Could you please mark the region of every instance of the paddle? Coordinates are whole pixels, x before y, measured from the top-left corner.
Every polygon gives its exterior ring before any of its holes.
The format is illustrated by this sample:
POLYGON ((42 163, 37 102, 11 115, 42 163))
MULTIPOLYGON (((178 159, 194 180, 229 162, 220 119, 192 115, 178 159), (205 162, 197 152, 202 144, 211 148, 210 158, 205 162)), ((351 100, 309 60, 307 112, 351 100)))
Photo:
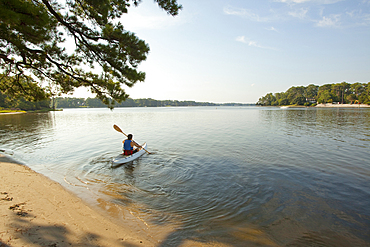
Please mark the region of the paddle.
MULTIPOLYGON (((120 132, 126 136, 127 138, 127 135, 116 125, 113 126, 116 131, 120 132)), ((144 148, 142 147, 148 154, 152 154, 144 148)))

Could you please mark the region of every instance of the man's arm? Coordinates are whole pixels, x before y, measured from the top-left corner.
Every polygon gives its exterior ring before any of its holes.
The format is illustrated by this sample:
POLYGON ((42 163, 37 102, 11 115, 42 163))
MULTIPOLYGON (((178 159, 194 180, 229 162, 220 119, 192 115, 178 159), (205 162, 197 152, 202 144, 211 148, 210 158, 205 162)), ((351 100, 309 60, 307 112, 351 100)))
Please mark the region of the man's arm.
POLYGON ((137 146, 135 147, 141 148, 141 146, 134 141, 132 141, 131 144, 132 147, 137 146))

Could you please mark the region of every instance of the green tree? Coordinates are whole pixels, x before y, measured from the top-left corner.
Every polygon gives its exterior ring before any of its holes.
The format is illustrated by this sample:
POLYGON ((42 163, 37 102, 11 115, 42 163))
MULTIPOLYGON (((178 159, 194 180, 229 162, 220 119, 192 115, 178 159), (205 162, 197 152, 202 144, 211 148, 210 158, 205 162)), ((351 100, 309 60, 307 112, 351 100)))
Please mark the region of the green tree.
POLYGON ((353 93, 357 96, 361 95, 365 90, 366 86, 366 84, 362 84, 362 83, 357 82, 355 83, 350 85, 350 89, 352 93, 353 93))
POLYGON ((318 103, 332 103, 333 101, 333 96, 331 92, 332 88, 332 84, 326 84, 321 86, 320 86, 318 91, 317 100, 318 103))
POLYGON ((271 104, 276 101, 276 100, 275 96, 271 93, 270 93, 265 96, 259 99, 259 102, 258 100, 257 105, 269 106, 273 105, 271 104))
POLYGON ((346 82, 331 84, 327 84, 320 86, 318 86, 311 84, 306 87, 301 86, 297 87, 292 87, 288 89, 285 93, 278 93, 274 94, 270 93, 263 97, 258 100, 257 104, 260 105, 310 105, 311 103, 307 101, 307 98, 314 98, 319 103, 323 103, 344 102, 342 103, 352 102, 358 99, 361 103, 370 104, 370 82, 366 84, 364 83, 358 83, 350 84, 346 82))
POLYGON ((332 85, 332 91, 331 89, 332 94, 336 96, 337 97, 333 97, 333 100, 336 101, 341 102, 341 104, 342 104, 346 103, 346 99, 348 94, 349 94, 350 84, 345 82, 341 82, 343 83, 337 83, 332 85))
POLYGON ((279 105, 282 106, 289 105, 289 100, 286 98, 281 98, 279 101, 279 105))
POLYGON ((44 89, 40 87, 38 83, 34 81, 30 76, 20 75, 16 78, 14 75, 13 77, 0 74, 0 107, 5 108, 12 108, 24 110, 38 110, 46 108, 50 108, 50 101, 48 98, 50 94, 46 93, 44 89))
POLYGON ((306 103, 306 99, 303 95, 299 95, 297 96, 293 99, 291 103, 295 105, 304 105, 306 103))
POLYGON ((284 92, 280 93, 276 93, 275 95, 276 99, 276 101, 275 105, 279 105, 280 106, 285 105, 289 105, 289 100, 287 98, 286 93, 282 93, 284 92))
MULTIPOLYGON (((335 83, 337 84, 332 84, 332 86, 330 92, 332 95, 333 101, 338 102, 342 102, 342 95, 344 92, 341 84, 339 83, 335 83)), ((344 98, 344 95, 343 94, 343 98, 344 98)))
POLYGON ((356 94, 350 94, 347 96, 347 100, 350 101, 350 102, 352 105, 354 101, 358 99, 357 98, 356 94))
MULTIPOLYGON (((149 46, 134 34, 124 29, 123 25, 118 21, 122 14, 126 14, 131 5, 137 6, 141 0, 102 0, 98 1, 86 0, 55 1, 49 0, 32 1, 28 0, 1 0, 0 5, 0 69, 8 76, 18 79, 26 75, 32 75, 34 80, 49 81, 58 87, 59 92, 68 93, 81 86, 86 87, 107 105, 111 107, 117 102, 125 100, 128 96, 122 86, 132 87, 136 82, 145 80, 145 73, 137 70, 138 65, 145 60, 149 51, 149 46), (67 51, 66 47, 67 37, 71 37, 74 45, 74 51, 67 51)), ((177 4, 177 0, 155 0, 156 3, 170 15, 177 15, 182 6, 177 4)), ((0 81, 3 87, 13 87, 2 81, 3 77, 0 81)), ((26 96, 31 93, 26 91, 20 91, 26 96)), ((34 83, 28 80, 21 83, 34 83)), ((19 83, 13 80, 13 84, 19 83)), ((32 90, 33 86, 27 86, 32 90)), ((15 92, 9 89, 9 93, 15 92)))
POLYGON ((6 96, 0 92, 0 109, 3 108, 8 107, 6 106, 6 102, 5 99, 6 101, 6 96))
POLYGON ((346 103, 345 100, 350 93, 351 93, 350 88, 351 88, 351 84, 350 84, 346 82, 342 82, 341 84, 343 89, 342 94, 342 104, 346 103))
POLYGON ((50 101, 49 99, 33 102, 28 100, 23 97, 10 97, 5 95, 0 92, 0 110, 1 108, 10 109, 16 109, 28 111, 31 110, 35 110, 50 109, 50 101))
POLYGON ((363 92, 358 96, 359 102, 367 104, 370 104, 370 82, 366 83, 368 84, 363 84, 364 88, 363 92))
POLYGON ((4 74, 0 74, 0 92, 1 92, 9 97, 14 98, 19 98, 24 97, 25 100, 31 101, 39 101, 46 100, 50 95, 35 81, 29 76, 24 75, 12 76, 8 76, 4 74))
POLYGON ((329 91, 330 93, 332 86, 332 84, 325 84, 321 86, 320 85, 318 92, 318 94, 322 93, 324 91, 329 91))
POLYGON ((318 94, 319 86, 311 84, 309 85, 305 88, 304 95, 307 98, 316 98, 318 94))
MULTIPOLYGON (((302 97, 304 97, 305 87, 301 86, 297 87, 292 87, 287 90, 286 94, 290 104, 293 105, 298 103, 296 102, 301 102, 302 97)), ((303 103, 302 104, 303 106, 303 103)))
POLYGON ((319 91, 318 99, 318 103, 333 103, 333 98, 336 96, 334 95, 329 91, 327 90, 321 90, 323 91, 319 91))
POLYGON ((86 106, 94 108, 100 108, 105 106, 100 99, 96 98, 87 98, 85 102, 86 102, 86 106))
MULTIPOLYGON (((84 106, 86 106, 86 103, 84 98, 79 98, 61 97, 57 97, 56 100, 56 107, 61 108, 76 108, 84 106)), ((101 101, 102 100, 97 100, 99 101, 101 105, 103 105, 101 101)))

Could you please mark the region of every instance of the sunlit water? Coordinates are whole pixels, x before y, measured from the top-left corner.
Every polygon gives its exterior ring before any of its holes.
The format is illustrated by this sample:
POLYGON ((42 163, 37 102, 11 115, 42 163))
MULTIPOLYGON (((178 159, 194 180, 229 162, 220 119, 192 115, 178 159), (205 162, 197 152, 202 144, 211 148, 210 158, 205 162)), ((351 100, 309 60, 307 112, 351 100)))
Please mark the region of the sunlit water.
POLYGON ((312 108, 290 109, 251 107, 171 107, 165 108, 118 108, 111 111, 107 109, 69 109, 59 112, 13 115, 0 115, 0 149, 15 159, 58 182, 90 203, 104 210, 118 221, 124 222, 138 220, 137 227, 156 241, 156 234, 166 227, 166 235, 161 237, 163 246, 178 246, 186 240, 208 243, 213 242, 235 246, 370 246, 370 109, 320 109, 312 108), (133 133, 136 141, 140 143, 147 142, 150 155, 146 154, 132 163, 111 169, 110 160, 120 153, 124 136, 112 128, 116 124, 126 133, 133 133))

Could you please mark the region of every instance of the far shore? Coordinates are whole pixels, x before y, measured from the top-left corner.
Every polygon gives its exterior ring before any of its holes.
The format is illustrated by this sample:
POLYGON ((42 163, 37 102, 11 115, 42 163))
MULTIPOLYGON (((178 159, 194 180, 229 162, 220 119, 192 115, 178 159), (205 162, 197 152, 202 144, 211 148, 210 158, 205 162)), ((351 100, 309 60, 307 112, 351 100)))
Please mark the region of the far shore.
POLYGON ((319 104, 315 106, 311 106, 295 105, 279 106, 277 107, 284 108, 307 108, 311 107, 326 108, 370 108, 370 105, 364 104, 337 104, 327 103, 325 104, 319 104))
POLYGON ((43 109, 41 110, 31 110, 27 111, 15 110, 4 110, 0 111, 0 115, 11 115, 16 114, 33 113, 41 113, 55 111, 63 111, 63 109, 54 109, 56 110, 50 109, 43 109))
POLYGON ((19 114, 23 114, 28 112, 23 111, 19 111, 17 112, 0 112, 0 115, 6 115, 19 114))

